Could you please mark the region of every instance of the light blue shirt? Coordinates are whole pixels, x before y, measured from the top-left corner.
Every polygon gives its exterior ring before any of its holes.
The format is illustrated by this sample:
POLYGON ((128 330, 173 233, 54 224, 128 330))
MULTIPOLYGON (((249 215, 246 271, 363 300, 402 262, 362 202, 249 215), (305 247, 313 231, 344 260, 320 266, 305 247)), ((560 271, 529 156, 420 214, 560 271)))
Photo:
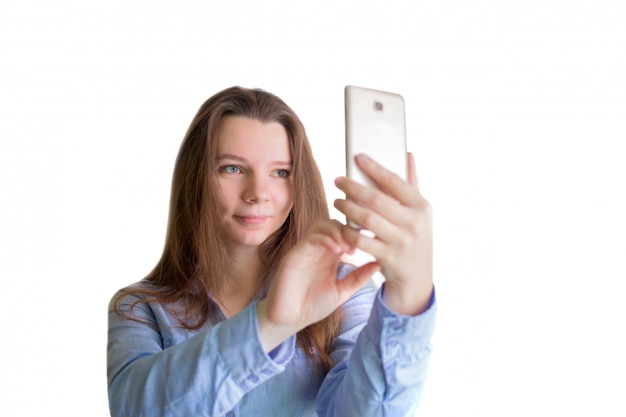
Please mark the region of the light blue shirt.
MULTIPOLYGON (((426 376, 431 348, 431 338, 435 325, 436 307, 434 291, 429 309, 420 315, 412 317, 395 314, 384 303, 381 295, 385 284, 379 290, 373 283, 361 290, 343 305, 344 319, 332 352, 333 367, 326 376, 318 372, 304 352, 296 346, 295 334, 267 355, 260 342, 256 309, 257 300, 228 320, 223 314, 217 323, 208 323, 199 331, 190 331, 177 327, 177 321, 159 303, 140 303, 133 311, 150 325, 122 318, 109 305, 108 356, 108 389, 110 410, 113 417, 189 417, 212 416, 275 417, 344 416, 348 417, 391 416, 413 416, 420 400, 426 376)), ((138 296, 129 296, 123 304, 133 303, 138 296)))

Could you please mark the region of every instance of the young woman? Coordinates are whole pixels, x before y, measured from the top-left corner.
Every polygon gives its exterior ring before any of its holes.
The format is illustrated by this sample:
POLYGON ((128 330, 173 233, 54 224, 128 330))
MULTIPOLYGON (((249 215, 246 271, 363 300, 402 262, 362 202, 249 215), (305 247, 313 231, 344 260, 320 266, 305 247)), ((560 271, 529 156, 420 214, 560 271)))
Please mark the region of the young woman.
POLYGON ((405 182, 363 154, 356 159, 360 167, 380 188, 364 187, 342 176, 335 183, 347 198, 335 201, 335 208, 374 234, 373 238, 330 218, 322 181, 302 124, 296 115, 279 97, 264 91, 233 87, 215 94, 202 105, 185 134, 174 169, 167 236, 161 258, 148 277, 114 294, 109 307, 108 354, 108 391, 112 417, 135 416, 256 416, 413 416, 420 398, 426 374, 436 310, 432 278, 432 227, 430 206, 419 193, 414 163, 409 153, 409 182, 405 182), (357 248, 372 255, 375 260, 357 268, 344 261, 357 248), (385 282, 378 289, 369 278, 380 270, 385 282))

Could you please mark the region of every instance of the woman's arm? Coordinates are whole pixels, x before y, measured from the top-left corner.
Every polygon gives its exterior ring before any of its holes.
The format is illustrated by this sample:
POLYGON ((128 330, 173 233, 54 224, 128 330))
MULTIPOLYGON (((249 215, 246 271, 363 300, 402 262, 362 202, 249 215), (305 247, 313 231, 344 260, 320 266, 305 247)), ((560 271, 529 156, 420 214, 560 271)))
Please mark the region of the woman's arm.
MULTIPOLYGON (((163 336, 173 332, 186 333, 183 338, 190 335, 185 330, 173 328, 176 324, 160 306, 143 303, 138 304, 134 310, 135 316, 147 323, 140 323, 120 317, 110 306, 107 353, 108 369, 108 389, 110 410, 113 417, 167 416, 223 416, 237 404, 246 393, 273 376, 283 371, 286 363, 290 361, 295 349, 295 337, 290 338, 267 355, 261 346, 256 317, 256 301, 238 314, 210 328, 169 347, 172 339, 163 336)), ((136 300, 133 295, 122 301, 127 305, 136 300)))
POLYGON ((338 416, 356 415, 363 416, 412 416, 421 396, 430 352, 430 339, 434 328, 435 314, 432 263, 432 212, 430 204, 424 199, 419 190, 415 164, 412 155, 408 154, 408 182, 364 155, 357 156, 356 161, 360 169, 372 180, 376 187, 365 186, 345 177, 338 178, 335 183, 347 198, 335 200, 335 207, 349 219, 370 232, 366 234, 348 226, 343 226, 343 237, 350 245, 371 255, 380 267, 385 281, 375 302, 368 323, 360 334, 347 363, 340 364, 327 377, 324 388, 319 397, 318 410, 319 415, 338 416))
POLYGON ((332 355, 335 365, 326 377, 320 389, 316 402, 318 416, 352 416, 357 415, 361 417, 378 416, 413 416, 420 400, 427 374, 431 348, 431 337, 435 328, 436 306, 434 292, 430 305, 425 312, 417 316, 401 316, 390 310, 383 300, 384 284, 381 290, 372 294, 372 290, 362 292, 345 304, 345 322, 340 335, 335 342, 335 349, 332 355), (364 319, 368 323, 363 327, 364 319))

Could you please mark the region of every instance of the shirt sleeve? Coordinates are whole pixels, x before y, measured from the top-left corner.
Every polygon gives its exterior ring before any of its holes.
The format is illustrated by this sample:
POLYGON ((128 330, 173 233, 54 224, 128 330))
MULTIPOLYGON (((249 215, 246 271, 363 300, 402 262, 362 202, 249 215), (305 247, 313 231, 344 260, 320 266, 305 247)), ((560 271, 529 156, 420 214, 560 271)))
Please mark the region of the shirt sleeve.
POLYGON ((345 305, 345 324, 341 335, 337 338, 333 354, 334 366, 324 379, 316 401, 317 415, 326 417, 355 416, 365 417, 374 416, 414 416, 421 397, 428 370, 428 365, 431 352, 431 338, 434 331, 437 306, 434 289, 429 308, 418 316, 408 316, 398 315, 387 307, 382 298, 383 286, 377 290, 363 291, 345 305))
MULTIPOLYGON (((109 319, 107 354, 108 392, 111 417, 124 417, 159 416, 163 417, 186 416, 221 416, 234 407, 246 393, 273 376, 283 371, 295 352, 295 336, 287 340, 268 355, 263 350, 259 335, 255 301, 235 316, 166 349, 158 326, 162 326, 149 303, 138 303, 133 311, 138 318, 146 323, 141 323, 121 317, 109 306, 109 319)), ((122 301, 127 304, 137 300, 135 296, 128 296, 122 301)))

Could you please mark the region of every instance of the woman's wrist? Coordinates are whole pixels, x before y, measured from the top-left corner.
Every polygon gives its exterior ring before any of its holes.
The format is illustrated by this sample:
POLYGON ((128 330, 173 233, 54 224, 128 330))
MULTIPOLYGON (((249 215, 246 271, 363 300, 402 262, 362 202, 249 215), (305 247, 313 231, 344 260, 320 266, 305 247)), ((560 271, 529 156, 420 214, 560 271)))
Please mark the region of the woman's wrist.
POLYGON ((256 309, 259 333, 259 337, 264 351, 267 353, 271 352, 271 351, 299 330, 296 325, 290 324, 277 324, 270 320, 267 313, 268 309, 268 302, 266 298, 257 303, 256 309))
POLYGON ((417 286, 414 288, 404 288, 401 286, 395 285, 391 282, 385 282, 382 294, 383 299, 388 308, 400 315, 411 316, 415 316, 420 314, 427 310, 430 305, 433 289, 432 283, 424 286, 417 286))

